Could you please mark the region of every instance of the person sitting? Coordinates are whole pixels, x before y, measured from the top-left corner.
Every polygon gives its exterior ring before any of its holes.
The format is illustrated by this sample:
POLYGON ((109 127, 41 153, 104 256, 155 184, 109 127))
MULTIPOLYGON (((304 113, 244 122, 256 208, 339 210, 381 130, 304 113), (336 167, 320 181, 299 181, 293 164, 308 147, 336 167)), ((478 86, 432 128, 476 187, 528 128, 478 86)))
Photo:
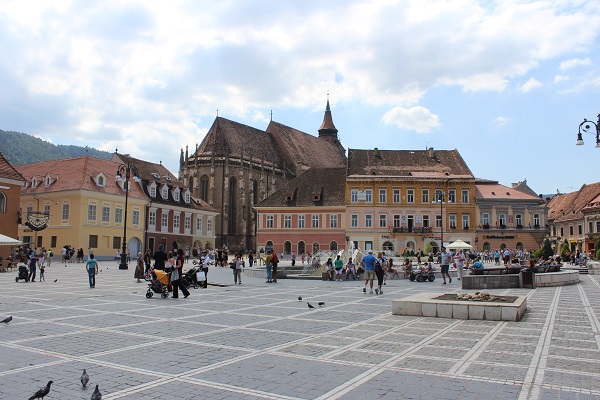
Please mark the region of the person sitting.
POLYGON ((483 273, 484 265, 481 261, 479 257, 477 257, 471 267, 471 270, 473 274, 481 274, 483 273))
POLYGON ((390 275, 390 279, 393 279, 395 275, 399 280, 400 278, 397 270, 393 268, 393 260, 391 257, 388 263, 387 271, 390 275))
POLYGON ((412 269, 412 265, 411 260, 407 258, 403 263, 402 265, 404 273, 404 278, 407 279, 410 277, 412 269))
POLYGON ((353 262, 351 257, 350 257, 346 265, 346 270, 345 274, 346 276, 346 280, 348 280, 351 276, 353 281, 357 279, 356 275, 355 266, 354 262, 353 262))

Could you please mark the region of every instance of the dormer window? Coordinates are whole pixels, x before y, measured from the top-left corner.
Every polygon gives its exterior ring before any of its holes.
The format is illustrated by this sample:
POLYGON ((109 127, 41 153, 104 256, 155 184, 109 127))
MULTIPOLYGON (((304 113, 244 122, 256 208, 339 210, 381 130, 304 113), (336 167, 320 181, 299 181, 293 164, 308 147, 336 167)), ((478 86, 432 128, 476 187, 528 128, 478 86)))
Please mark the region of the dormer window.
POLYGON ((164 179, 168 181, 171 181, 171 177, 169 176, 163 176, 164 179))
POLYGON ((50 176, 46 177, 45 184, 45 186, 50 186, 50 185, 52 182, 50 177, 48 177, 50 176))
POLYGON ((33 188, 37 187, 38 183, 38 181, 36 177, 33 177, 32 180, 32 188, 33 188))
POLYGON ((164 199, 168 199, 168 188, 166 185, 162 187, 161 192, 161 197, 164 199))
POLYGON ((28 186, 28 182, 26 181, 22 183, 22 188, 26 189, 28 186))
MULTIPOLYGON (((97 186, 104 187, 106 186, 107 179, 106 175, 101 172, 91 178, 95 181, 95 182, 97 186)), ((122 184, 123 180, 119 181, 119 184, 122 184)))
POLYGON ((156 192, 157 186, 154 182, 148 186, 148 190, 150 197, 156 197, 156 192))
POLYGON ((313 202, 317 202, 321 200, 321 196, 320 193, 313 193, 312 196, 312 200, 313 202))
POLYGON ((160 179, 160 174, 159 174, 155 172, 151 173, 152 176, 157 179, 160 179))
POLYGON ((180 201, 180 190, 179 188, 175 188, 177 189, 173 190, 173 199, 178 202, 180 201))
POLYGON ((100 176, 99 176, 97 180, 97 184, 100 186, 104 186, 105 185, 104 181, 104 177, 100 176))
POLYGON ((189 204, 191 200, 191 195, 189 190, 187 190, 184 195, 184 199, 185 203, 189 204))

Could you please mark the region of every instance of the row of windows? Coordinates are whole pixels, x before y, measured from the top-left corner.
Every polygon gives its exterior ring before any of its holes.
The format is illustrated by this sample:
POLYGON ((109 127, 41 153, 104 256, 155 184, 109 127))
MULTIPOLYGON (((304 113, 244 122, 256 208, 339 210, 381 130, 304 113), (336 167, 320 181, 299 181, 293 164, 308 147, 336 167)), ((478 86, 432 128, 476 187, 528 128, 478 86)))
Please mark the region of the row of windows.
MULTIPOLYGON (((523 226, 524 222, 523 214, 514 214, 514 224, 517 226, 523 226)), ((498 225, 503 226, 507 226, 507 215, 503 213, 498 213, 498 225)), ((482 225, 486 226, 487 225, 491 225, 491 219, 489 213, 482 213, 482 225)), ((537 214, 533 214, 533 223, 535 226, 539 226, 541 221, 540 218, 540 214, 535 213, 537 214)), ((509 222, 513 222, 510 219, 509 222)), ((512 220, 512 215, 511 218, 512 220)))
MULTIPOLYGON (((594 221, 588 221, 588 229, 587 233, 591 234, 591 233, 600 233, 600 221, 592 222, 594 221), (594 231, 594 225, 595 227, 595 232, 594 231)), ((577 227, 578 235, 584 235, 583 229, 583 225, 578 223, 577 227)), ((574 235, 574 226, 569 224, 569 235, 572 236, 574 235)), ((562 225, 559 229, 560 235, 557 236, 564 236, 564 228, 562 225)), ((552 235, 557 237, 556 230, 556 226, 552 226, 552 235)))
MULTIPOLYGON (((423 227, 431 227, 430 215, 405 215, 395 214, 392 219, 393 227, 398 228, 404 224, 412 227, 417 224, 423 227)), ((379 214, 378 226, 381 228, 388 228, 388 214, 379 214)), ((354 228, 360 227, 359 214, 350 214, 350 226, 354 228)), ((320 214, 313 214, 311 217, 311 228, 320 228, 320 214)), ((363 227, 368 228, 373 228, 373 215, 369 214, 365 214, 363 227)), ((266 215, 266 228, 275 228, 275 215, 266 215)), ((306 215, 297 215, 297 228, 306 228, 306 215)), ((329 215, 329 228, 338 228, 338 215, 329 215)), ((461 217, 462 227, 467 229, 470 225, 470 215, 464 213, 461 217)), ((283 228, 292 228, 292 215, 284 215, 283 222, 283 228)), ((448 214, 450 228, 457 228, 457 214, 448 214)), ((435 227, 442 227, 442 219, 441 215, 435 215, 435 227)))
MULTIPOLYGON (((87 217, 88 221, 97 221, 97 210, 98 206, 95 204, 88 204, 88 215, 87 217)), ((110 223, 110 218, 111 208, 107 206, 101 206, 101 222, 106 223, 110 223)), ((123 208, 115 208, 114 213, 114 224, 123 224, 123 208)), ((140 225, 140 210, 132 210, 132 225, 140 225)), ((64 217, 64 204, 63 206, 63 219, 69 219, 64 217)))
MULTIPOLYGON (((320 214, 313 214, 311 217, 311 228, 320 228, 320 214)), ((329 228, 338 228, 338 215, 329 215, 329 228)), ((292 215, 284 215, 283 228, 292 228, 292 215)), ((306 222, 305 215, 298 215, 297 218, 298 228, 306 228, 306 222)), ((274 228, 274 215, 266 215, 266 228, 274 228)))
MULTIPOLYGON (((157 218, 156 211, 150 211, 148 217, 148 225, 151 227, 155 227, 157 218)), ((161 213, 161 229, 165 230, 168 229, 168 213, 161 213)), ((192 218, 189 214, 184 217, 184 230, 190 230, 192 226, 192 218)), ((181 219, 180 215, 176 214, 173 217, 173 229, 179 229, 181 225, 181 219)), ((203 220, 202 216, 197 216, 196 221, 196 231, 201 233, 202 229, 202 224, 203 220)), ((213 221, 210 217, 207 221, 207 231, 212 233, 213 227, 213 221)))
MULTIPOLYGON (((157 186, 154 184, 148 186, 148 192, 151 197, 156 197, 157 193, 157 186)), ((164 185, 161 189, 161 197, 166 200, 168 197, 169 190, 167 185, 164 185)), ((180 201, 180 192, 179 187, 172 191, 173 199, 176 201, 180 201)), ((189 191, 186 191, 184 195, 184 201, 189 204, 191 200, 191 195, 189 191)))
MULTIPOLYGON (((442 201, 450 203, 456 203, 457 190, 450 188, 445 196, 441 189, 436 189, 433 193, 433 199, 430 195, 430 189, 421 189, 421 193, 420 203, 427 204, 442 201)), ((373 189, 367 189, 363 190, 355 189, 351 189, 351 195, 350 202, 353 203, 363 202, 368 203, 373 203, 373 189)), ((379 203, 388 203, 388 189, 380 188, 377 192, 379 203)), ((406 203, 416 203, 416 193, 415 189, 406 189, 406 203)), ((401 188, 392 189, 392 203, 401 203, 401 188)), ((470 199, 469 190, 461 190, 461 203, 468 204, 470 199)))

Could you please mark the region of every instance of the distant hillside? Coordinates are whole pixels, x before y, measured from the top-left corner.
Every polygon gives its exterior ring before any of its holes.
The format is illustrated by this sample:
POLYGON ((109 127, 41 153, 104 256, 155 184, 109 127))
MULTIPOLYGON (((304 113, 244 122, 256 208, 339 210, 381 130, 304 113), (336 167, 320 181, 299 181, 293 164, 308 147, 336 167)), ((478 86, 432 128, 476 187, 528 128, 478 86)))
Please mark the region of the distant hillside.
POLYGON ((79 146, 67 145, 56 145, 24 133, 0 130, 0 151, 8 160, 12 165, 23 165, 37 162, 75 157, 87 155, 105 159, 111 159, 113 154, 109 152, 79 146))

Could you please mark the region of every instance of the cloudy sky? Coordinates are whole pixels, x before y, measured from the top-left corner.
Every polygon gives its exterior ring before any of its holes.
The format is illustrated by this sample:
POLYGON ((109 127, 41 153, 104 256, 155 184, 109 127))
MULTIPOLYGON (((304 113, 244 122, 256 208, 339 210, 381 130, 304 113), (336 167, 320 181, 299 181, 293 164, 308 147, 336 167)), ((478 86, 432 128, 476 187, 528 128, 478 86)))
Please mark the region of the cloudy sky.
POLYGON ((328 92, 334 120, 345 148, 426 149, 458 149, 476 177, 498 180, 505 185, 525 179, 537 193, 574 192, 583 184, 599 181, 600 149, 594 149, 594 135, 584 134, 585 146, 574 146, 579 124, 585 118, 595 121, 600 110, 600 3, 596 0, 551 1, 431 0, 312 1, 274 0, 164 1, 21 1, 1 0, 0 9, 0 129, 28 133, 57 144, 73 144, 123 152, 155 162, 161 161, 177 175, 180 148, 199 144, 217 115, 264 130, 273 111, 273 120, 316 135, 322 120, 328 92))

